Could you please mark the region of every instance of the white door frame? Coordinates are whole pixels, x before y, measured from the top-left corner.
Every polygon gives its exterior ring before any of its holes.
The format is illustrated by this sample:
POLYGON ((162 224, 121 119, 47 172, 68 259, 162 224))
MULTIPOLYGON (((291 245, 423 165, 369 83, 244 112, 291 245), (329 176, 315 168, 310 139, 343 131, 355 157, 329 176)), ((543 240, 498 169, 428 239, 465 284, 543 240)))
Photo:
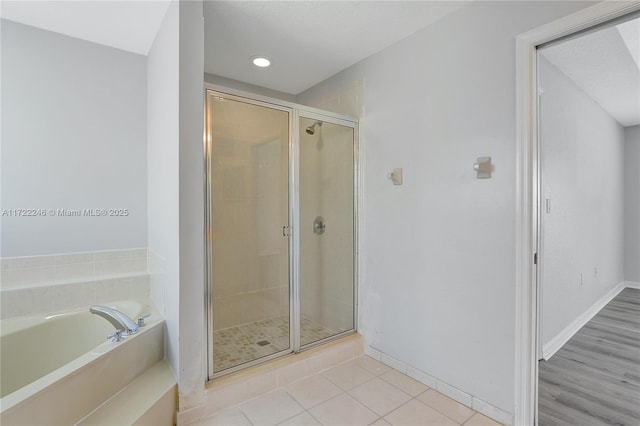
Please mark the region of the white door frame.
POLYGON ((539 235, 538 221, 540 196, 539 185, 540 172, 538 130, 537 55, 537 47, 543 44, 594 26, 627 14, 640 10, 640 1, 605 1, 520 35, 516 40, 516 120, 517 154, 516 257, 516 346, 515 375, 515 425, 532 425, 537 422, 537 384, 538 346, 537 337, 538 315, 538 270, 533 258, 538 254, 539 235))

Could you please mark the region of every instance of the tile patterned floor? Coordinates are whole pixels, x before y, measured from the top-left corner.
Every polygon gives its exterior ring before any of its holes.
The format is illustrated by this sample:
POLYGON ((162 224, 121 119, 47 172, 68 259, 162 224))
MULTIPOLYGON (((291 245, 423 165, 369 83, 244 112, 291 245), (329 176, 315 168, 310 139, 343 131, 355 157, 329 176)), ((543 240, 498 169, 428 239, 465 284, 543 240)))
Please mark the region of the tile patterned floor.
MULTIPOLYGON (((217 372, 279 352, 289 348, 290 343, 289 334, 289 316, 284 316, 214 331, 214 371, 217 372), (262 345, 257 344, 265 341, 269 343, 262 345)), ((331 330, 327 329, 303 316, 301 320, 301 340, 302 344, 310 343, 336 334, 331 330)))
POLYGON ((363 356, 243 403, 238 406, 223 410, 193 425, 198 426, 222 425, 227 426, 245 425, 250 426, 290 425, 296 426, 317 425, 345 426, 350 425, 412 425, 434 425, 495 426, 500 424, 487 417, 367 356, 363 356))

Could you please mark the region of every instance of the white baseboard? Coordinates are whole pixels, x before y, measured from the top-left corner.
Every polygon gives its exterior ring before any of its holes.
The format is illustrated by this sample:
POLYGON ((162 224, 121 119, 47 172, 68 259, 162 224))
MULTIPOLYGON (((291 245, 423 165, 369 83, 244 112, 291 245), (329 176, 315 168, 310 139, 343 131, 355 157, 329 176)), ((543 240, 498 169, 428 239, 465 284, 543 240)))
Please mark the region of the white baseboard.
POLYGON ((640 284, 639 282, 635 282, 627 281, 625 283, 627 288, 640 289, 640 284))
POLYGON ((499 422, 506 425, 512 425, 514 421, 513 415, 486 402, 420 370, 404 362, 394 358, 376 349, 366 345, 365 348, 365 354, 409 376, 431 388, 440 392, 478 412, 499 422))
POLYGON ((588 322, 606 305, 626 287, 628 286, 629 282, 621 282, 590 307, 583 313, 548 342, 543 345, 542 355, 544 360, 547 361, 563 346, 588 322))

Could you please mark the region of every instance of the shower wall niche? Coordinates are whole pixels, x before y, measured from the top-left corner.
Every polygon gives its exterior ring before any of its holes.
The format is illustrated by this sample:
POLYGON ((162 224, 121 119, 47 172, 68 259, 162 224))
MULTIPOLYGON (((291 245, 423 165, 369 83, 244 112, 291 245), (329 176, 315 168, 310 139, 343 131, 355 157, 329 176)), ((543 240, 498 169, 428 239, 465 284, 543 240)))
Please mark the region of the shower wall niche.
POLYGON ((302 109, 299 105, 254 100, 208 89, 206 102, 207 208, 208 227, 207 242, 209 373, 210 378, 288 353, 300 351, 334 337, 355 331, 355 248, 357 123, 353 120, 323 111, 302 109))

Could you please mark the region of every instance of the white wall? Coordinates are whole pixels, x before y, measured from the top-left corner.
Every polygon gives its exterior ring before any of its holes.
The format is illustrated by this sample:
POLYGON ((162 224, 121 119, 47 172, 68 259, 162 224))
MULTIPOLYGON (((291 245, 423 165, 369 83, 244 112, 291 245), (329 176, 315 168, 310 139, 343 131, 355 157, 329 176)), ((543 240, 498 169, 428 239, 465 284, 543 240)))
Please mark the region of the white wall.
POLYGON ((624 196, 625 200, 624 219, 625 232, 624 249, 624 276, 626 281, 636 283, 640 283, 640 125, 625 128, 624 169, 625 173, 624 182, 624 196))
POLYGON ((299 102, 361 117, 364 205, 363 254, 364 279, 361 324, 368 344, 451 385, 508 412, 514 413, 515 325, 515 212, 516 170, 515 113, 515 35, 590 5, 582 2, 474 2, 459 11, 372 56, 298 96, 299 102), (492 179, 477 181, 472 166, 478 156, 492 155, 495 167, 492 179), (395 187, 385 176, 394 167, 404 167, 404 185, 395 187), (363 87, 363 98, 353 103, 359 87, 363 87))
POLYGON ((49 211, 46 217, 19 217, 3 216, 1 249, 3 257, 144 247, 147 239, 146 160, 146 85, 145 57, 139 55, 4 20, 2 24, 2 172, 1 209, 129 209, 128 217, 53 217, 49 211))
POLYGON ((542 150, 543 198, 550 199, 551 212, 544 214, 542 222, 542 288, 541 334, 543 346, 547 345, 577 318, 624 280, 623 268, 624 212, 623 175, 624 153, 624 128, 599 105, 545 58, 543 50, 539 62, 539 75, 540 87, 543 91, 540 104, 540 134, 542 150))
POLYGON ((161 307, 167 323, 166 357, 179 383, 179 410, 183 411, 201 404, 204 393, 205 372, 204 263, 204 212, 203 96, 202 78, 204 66, 202 2, 173 0, 169 7, 148 57, 148 74, 149 94, 148 98, 149 226, 149 249, 153 254, 149 264, 152 269, 151 295, 155 303, 161 307))
POLYGON ((204 24, 202 0, 180 0, 179 32, 180 36, 179 77, 180 86, 179 113, 180 120, 179 139, 179 162, 180 250, 180 276, 179 299, 180 352, 179 405, 182 410, 201 404, 204 396, 205 370, 205 336, 204 293, 204 201, 203 86, 202 79, 204 72, 204 24))
POLYGON ((179 288, 180 284, 179 267, 179 81, 179 62, 178 6, 177 2, 172 2, 160 27, 147 59, 147 99, 148 203, 148 248, 150 253, 149 264, 151 274, 151 298, 165 318, 167 326, 167 334, 165 342, 165 356, 177 378, 179 371, 179 288))

